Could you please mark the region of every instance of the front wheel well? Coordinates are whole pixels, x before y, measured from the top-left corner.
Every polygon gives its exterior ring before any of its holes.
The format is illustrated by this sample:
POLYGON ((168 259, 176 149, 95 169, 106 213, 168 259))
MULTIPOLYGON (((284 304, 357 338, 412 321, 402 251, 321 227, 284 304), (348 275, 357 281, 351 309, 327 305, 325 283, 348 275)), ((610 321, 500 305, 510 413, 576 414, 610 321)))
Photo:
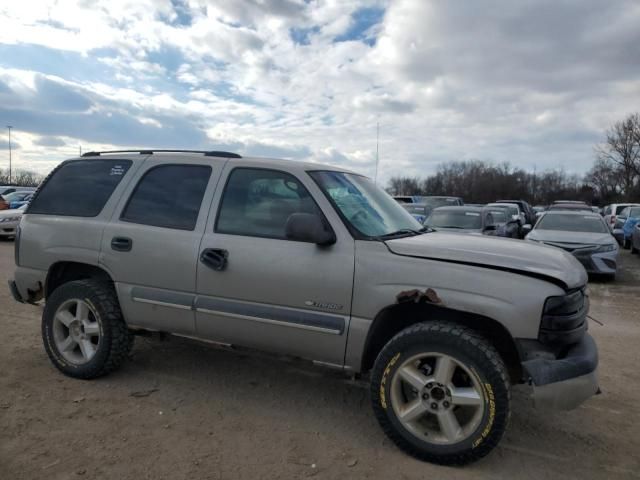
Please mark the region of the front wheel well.
POLYGON ((398 333, 411 325, 422 322, 435 321, 446 321, 466 326, 482 334, 497 350, 507 367, 512 384, 522 382, 522 370, 519 356, 514 339, 502 324, 488 317, 472 313, 461 311, 426 303, 419 304, 411 303, 400 303, 385 308, 375 318, 369 331, 362 359, 361 369, 363 373, 371 370, 378 355, 387 342, 398 333))
POLYGON ((77 280, 95 279, 107 282, 112 282, 110 275, 103 269, 94 265, 82 263, 81 262, 59 262, 51 266, 47 275, 45 286, 45 299, 47 299, 57 288, 66 283, 77 280))

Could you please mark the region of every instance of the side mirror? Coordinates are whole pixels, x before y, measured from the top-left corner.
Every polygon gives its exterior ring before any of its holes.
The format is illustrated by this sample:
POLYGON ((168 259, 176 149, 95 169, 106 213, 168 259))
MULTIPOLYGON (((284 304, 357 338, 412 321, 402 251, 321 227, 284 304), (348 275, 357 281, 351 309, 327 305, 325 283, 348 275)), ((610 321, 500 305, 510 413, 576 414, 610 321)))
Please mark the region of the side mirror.
POLYGON ((530 224, 526 224, 522 226, 522 234, 525 235, 531 232, 532 228, 532 225, 530 224))
POLYGON ((285 234, 287 239, 297 241, 313 243, 324 246, 336 243, 336 237, 333 231, 323 220, 319 215, 306 213, 294 213, 288 217, 285 228, 285 234))

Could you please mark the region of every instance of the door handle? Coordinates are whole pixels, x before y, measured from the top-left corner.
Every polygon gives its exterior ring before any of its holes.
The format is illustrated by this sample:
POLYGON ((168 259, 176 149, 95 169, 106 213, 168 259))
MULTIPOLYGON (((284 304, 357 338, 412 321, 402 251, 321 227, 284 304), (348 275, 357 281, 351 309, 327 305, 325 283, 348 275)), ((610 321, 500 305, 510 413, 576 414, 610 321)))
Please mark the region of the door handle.
POLYGON ((204 264, 210 268, 217 271, 222 271, 226 269, 228 256, 228 251, 224 249, 219 249, 209 248, 204 250, 203 250, 200 256, 200 261, 204 264))
POLYGON ((111 242, 111 248, 116 251, 120 251, 125 252, 132 250, 132 239, 125 237, 114 237, 111 242))

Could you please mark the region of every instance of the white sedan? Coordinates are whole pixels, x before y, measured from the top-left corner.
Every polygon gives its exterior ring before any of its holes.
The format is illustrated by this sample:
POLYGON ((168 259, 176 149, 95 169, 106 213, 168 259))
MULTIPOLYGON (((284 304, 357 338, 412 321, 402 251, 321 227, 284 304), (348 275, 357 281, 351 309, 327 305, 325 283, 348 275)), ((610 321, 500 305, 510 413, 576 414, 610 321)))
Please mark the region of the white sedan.
POLYGON ((26 204, 16 209, 4 210, 0 211, 0 238, 4 238, 15 237, 17 227, 27 206, 26 204))

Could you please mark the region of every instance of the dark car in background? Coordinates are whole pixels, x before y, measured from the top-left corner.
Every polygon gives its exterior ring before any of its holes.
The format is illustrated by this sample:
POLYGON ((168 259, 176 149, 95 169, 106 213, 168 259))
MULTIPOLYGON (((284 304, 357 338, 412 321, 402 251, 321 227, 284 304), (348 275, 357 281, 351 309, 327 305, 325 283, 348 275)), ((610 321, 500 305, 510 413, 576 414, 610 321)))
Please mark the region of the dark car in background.
POLYGON ((482 234, 495 235, 497 227, 494 222, 491 212, 481 207, 455 206, 449 207, 438 207, 433 210, 425 222, 425 225, 438 231, 443 231, 472 234, 482 234))
POLYGON ((401 206, 406 210, 417 220, 422 224, 424 223, 429 214, 431 210, 425 204, 419 203, 401 203, 401 206))
POLYGON ((496 236, 518 239, 521 238, 521 227, 518 214, 513 212, 512 207, 506 204, 484 207, 483 210, 490 213, 496 226, 496 236))
POLYGON ((393 199, 397 201, 398 203, 405 204, 419 203, 421 202, 423 197, 421 196, 406 196, 402 195, 400 196, 393 196, 393 199))
POLYGON ((510 203, 518 205, 525 216, 525 222, 532 225, 536 222, 536 213, 532 207, 524 200, 498 200, 493 203, 510 203))

